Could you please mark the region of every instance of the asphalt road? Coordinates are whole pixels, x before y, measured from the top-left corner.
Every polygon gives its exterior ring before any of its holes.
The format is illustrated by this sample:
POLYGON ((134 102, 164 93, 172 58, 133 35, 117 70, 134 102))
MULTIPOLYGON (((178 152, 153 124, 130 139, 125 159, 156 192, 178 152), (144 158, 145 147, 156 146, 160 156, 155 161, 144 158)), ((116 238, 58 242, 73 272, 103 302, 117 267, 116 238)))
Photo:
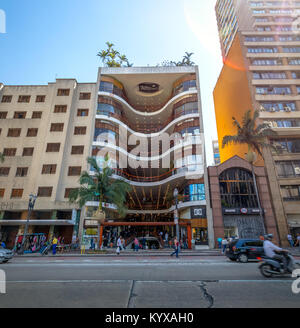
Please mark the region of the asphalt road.
POLYGON ((12 307, 67 308, 73 307, 106 308, 218 308, 226 307, 233 308, 241 308, 300 307, 300 294, 292 293, 292 284, 295 279, 290 277, 267 279, 263 278, 258 270, 258 263, 234 263, 222 257, 186 257, 178 259, 173 258, 144 257, 78 258, 63 257, 57 258, 15 258, 9 263, 0 265, 0 269, 4 270, 6 274, 6 294, 0 294, 0 308, 12 307))

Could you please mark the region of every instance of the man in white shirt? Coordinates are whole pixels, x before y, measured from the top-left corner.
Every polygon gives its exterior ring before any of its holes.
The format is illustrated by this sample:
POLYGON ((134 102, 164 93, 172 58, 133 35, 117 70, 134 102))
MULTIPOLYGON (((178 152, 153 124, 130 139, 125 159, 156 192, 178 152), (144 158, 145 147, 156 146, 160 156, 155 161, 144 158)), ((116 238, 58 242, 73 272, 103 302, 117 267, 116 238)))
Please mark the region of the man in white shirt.
POLYGON ((280 261, 282 264, 283 262, 284 271, 286 271, 287 267, 287 260, 285 256, 281 255, 275 253, 275 251, 286 252, 286 251, 272 243, 273 236, 274 235, 270 234, 265 237, 264 245, 263 243, 264 251, 265 255, 270 258, 280 261))

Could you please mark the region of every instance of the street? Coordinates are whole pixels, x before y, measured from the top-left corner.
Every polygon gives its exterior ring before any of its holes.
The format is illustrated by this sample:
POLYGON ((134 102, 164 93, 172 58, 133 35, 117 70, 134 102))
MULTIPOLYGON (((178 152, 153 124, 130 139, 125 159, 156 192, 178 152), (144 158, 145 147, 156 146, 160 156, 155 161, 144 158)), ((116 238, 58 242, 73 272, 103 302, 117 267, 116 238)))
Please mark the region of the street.
POLYGON ((0 294, 0 308, 12 307, 67 308, 73 307, 96 308, 219 308, 227 307, 236 308, 300 307, 300 294, 293 294, 291 289, 293 278, 275 278, 268 280, 262 277, 258 269, 258 263, 250 263, 244 264, 231 262, 223 257, 186 256, 179 259, 164 257, 114 257, 106 258, 55 257, 23 258, 15 258, 7 264, 1 264, 0 269, 5 270, 7 282, 6 294, 0 294))

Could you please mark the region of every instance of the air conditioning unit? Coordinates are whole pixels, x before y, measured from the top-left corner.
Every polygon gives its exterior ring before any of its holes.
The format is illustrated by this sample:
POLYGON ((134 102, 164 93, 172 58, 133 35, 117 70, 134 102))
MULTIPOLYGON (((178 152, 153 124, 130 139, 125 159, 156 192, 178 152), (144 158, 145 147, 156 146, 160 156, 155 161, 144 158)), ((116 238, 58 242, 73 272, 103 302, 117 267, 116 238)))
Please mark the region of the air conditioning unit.
POLYGON ((287 106, 283 108, 285 109, 284 110, 287 112, 291 112, 292 111, 291 107, 287 106))
POLYGON ((270 112, 276 112, 276 108, 275 107, 271 107, 270 110, 270 112))

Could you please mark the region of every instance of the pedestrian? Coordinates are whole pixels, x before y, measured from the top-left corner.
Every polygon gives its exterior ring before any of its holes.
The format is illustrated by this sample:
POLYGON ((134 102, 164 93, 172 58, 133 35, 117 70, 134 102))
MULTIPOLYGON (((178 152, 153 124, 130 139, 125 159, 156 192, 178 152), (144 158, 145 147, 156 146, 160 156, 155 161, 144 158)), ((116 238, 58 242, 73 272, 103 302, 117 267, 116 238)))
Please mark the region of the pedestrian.
POLYGON ((222 254, 225 254, 226 248, 228 244, 228 241, 226 237, 225 236, 222 240, 222 254))
POLYGON ((175 236, 174 241, 174 249, 175 249, 173 253, 169 255, 172 256, 175 254, 176 254, 176 258, 178 258, 179 248, 179 242, 175 236))
POLYGON ((137 253, 139 249, 139 242, 137 238, 135 236, 134 242, 135 248, 134 248, 137 253))
POLYGON ((56 255, 56 250, 58 242, 57 238, 54 236, 52 243, 52 251, 53 255, 56 255))
POLYGON ((142 239, 142 247, 145 251, 146 247, 146 240, 144 236, 142 239))
POLYGON ((120 238, 122 238, 120 235, 117 241, 117 250, 116 251, 117 255, 120 255, 120 251, 122 250, 122 239, 120 238))
POLYGON ((90 245, 90 249, 95 251, 95 247, 94 238, 91 238, 90 245))
POLYGON ((218 248, 221 249, 222 247, 222 239, 220 236, 217 240, 218 244, 218 248))
POLYGON ((291 234, 290 233, 287 235, 287 239, 291 247, 295 246, 294 245, 293 239, 291 234))
POLYGON ((297 240, 295 246, 299 246, 300 249, 300 233, 298 233, 297 236, 297 240))

